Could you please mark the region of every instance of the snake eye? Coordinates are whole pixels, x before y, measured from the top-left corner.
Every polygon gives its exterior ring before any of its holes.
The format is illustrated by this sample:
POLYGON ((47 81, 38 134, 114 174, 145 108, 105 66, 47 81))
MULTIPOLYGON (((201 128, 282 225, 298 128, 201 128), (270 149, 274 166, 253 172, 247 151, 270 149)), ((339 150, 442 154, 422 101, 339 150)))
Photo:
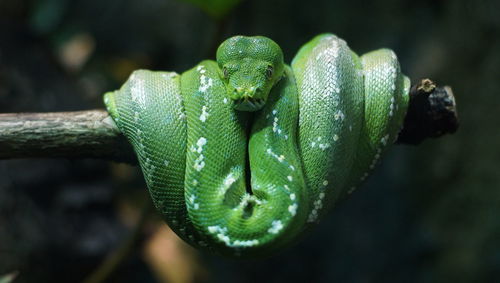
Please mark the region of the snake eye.
POLYGON ((271 79, 273 75, 274 69, 273 71, 273 67, 269 65, 266 70, 266 77, 269 79, 271 79))
POLYGON ((225 67, 222 68, 223 77, 226 79, 228 78, 229 73, 227 68, 225 67))

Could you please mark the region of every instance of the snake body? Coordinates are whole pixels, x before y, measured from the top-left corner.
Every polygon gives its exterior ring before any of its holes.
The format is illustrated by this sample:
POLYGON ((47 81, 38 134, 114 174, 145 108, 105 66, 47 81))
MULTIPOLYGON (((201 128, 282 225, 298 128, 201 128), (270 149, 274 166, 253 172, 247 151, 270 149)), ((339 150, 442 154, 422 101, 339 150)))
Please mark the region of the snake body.
POLYGON ((154 204, 174 231, 192 246, 212 252, 232 256, 261 256, 275 252, 293 243, 341 197, 349 193, 366 178, 381 156, 396 137, 407 109, 410 81, 401 72, 396 56, 391 50, 382 49, 359 56, 352 52, 343 40, 331 34, 323 34, 314 38, 300 49, 290 66, 283 63, 283 55, 279 46, 269 38, 236 36, 222 43, 217 52, 217 61, 206 60, 181 75, 171 72, 135 71, 120 90, 104 94, 104 100, 108 110, 118 127, 133 145, 154 204))

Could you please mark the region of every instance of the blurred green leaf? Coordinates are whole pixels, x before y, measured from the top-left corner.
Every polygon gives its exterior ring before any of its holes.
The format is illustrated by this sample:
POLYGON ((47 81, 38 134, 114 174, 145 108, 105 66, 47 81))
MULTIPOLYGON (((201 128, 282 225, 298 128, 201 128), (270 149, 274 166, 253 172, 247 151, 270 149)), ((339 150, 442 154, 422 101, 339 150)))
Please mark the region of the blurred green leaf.
POLYGON ((234 7, 242 1, 240 0, 178 0, 192 4, 198 7, 210 16, 215 19, 220 19, 224 17, 231 12, 234 7))
POLYGON ((33 29, 39 33, 47 33, 53 31, 60 23, 66 11, 68 2, 65 0, 43 0, 41 1, 35 1, 33 9, 30 16, 30 23, 33 29))
POLYGON ((0 276, 0 283, 9 283, 13 282, 13 280, 17 277, 18 273, 19 272, 15 271, 8 274, 0 276))

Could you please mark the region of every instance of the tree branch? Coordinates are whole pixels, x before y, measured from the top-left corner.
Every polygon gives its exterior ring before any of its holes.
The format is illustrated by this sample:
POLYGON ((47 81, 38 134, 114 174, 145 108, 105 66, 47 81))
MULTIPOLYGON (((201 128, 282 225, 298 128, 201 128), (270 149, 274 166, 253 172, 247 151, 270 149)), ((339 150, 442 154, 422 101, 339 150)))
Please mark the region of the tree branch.
POLYGON ((0 114, 0 159, 27 158, 96 158, 136 164, 137 160, 131 146, 120 132, 113 121, 105 110, 91 110, 89 111, 45 113, 22 113, 0 114))
MULTIPOLYGON (((133 164, 137 164, 137 160, 132 148, 116 126, 105 110, 90 110, 88 111, 44 113, 22 113, 0 114, 0 159, 27 158, 96 158, 133 164)), ((430 79, 426 79, 413 86, 410 92, 410 102, 403 128, 398 137, 396 143, 405 144, 417 144, 429 137, 438 137, 448 133, 454 133, 458 127, 458 120, 455 101, 450 87, 437 87, 430 79)))
POLYGON ((424 79, 411 88, 409 105, 403 126, 398 136, 396 143, 417 145, 427 138, 436 138, 446 134, 451 134, 457 131, 459 125, 455 99, 451 87, 447 86, 441 87, 437 86, 431 79, 424 79))

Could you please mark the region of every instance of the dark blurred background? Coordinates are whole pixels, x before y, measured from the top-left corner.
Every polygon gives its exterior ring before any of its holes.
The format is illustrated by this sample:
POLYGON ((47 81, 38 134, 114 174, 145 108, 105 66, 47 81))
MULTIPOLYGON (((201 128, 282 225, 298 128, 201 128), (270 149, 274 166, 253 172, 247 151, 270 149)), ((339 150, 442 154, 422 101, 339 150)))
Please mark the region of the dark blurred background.
POLYGON ((132 71, 139 68, 184 71, 206 58, 214 58, 213 48, 229 35, 240 34, 268 36, 280 44, 289 63, 300 46, 320 32, 333 32, 345 39, 353 50, 360 53, 387 46, 397 52, 404 72, 415 82, 424 77, 452 86, 457 100, 461 128, 455 135, 427 141, 418 146, 395 146, 365 185, 336 207, 315 230, 296 246, 275 257, 257 261, 231 260, 199 253, 186 246, 168 230, 156 213, 143 208, 143 201, 149 201, 139 168, 96 160, 0 160, 0 275, 17 274, 16 282, 80 282, 98 270, 106 256, 124 245, 142 213, 148 213, 147 221, 140 226, 138 237, 106 282, 500 282, 500 118, 500 1, 490 0, 469 1, 431 0, 418 1, 298 0, 210 1, 140 0, 0 0, 0 112, 45 112, 103 108, 101 95, 120 86, 132 71))

